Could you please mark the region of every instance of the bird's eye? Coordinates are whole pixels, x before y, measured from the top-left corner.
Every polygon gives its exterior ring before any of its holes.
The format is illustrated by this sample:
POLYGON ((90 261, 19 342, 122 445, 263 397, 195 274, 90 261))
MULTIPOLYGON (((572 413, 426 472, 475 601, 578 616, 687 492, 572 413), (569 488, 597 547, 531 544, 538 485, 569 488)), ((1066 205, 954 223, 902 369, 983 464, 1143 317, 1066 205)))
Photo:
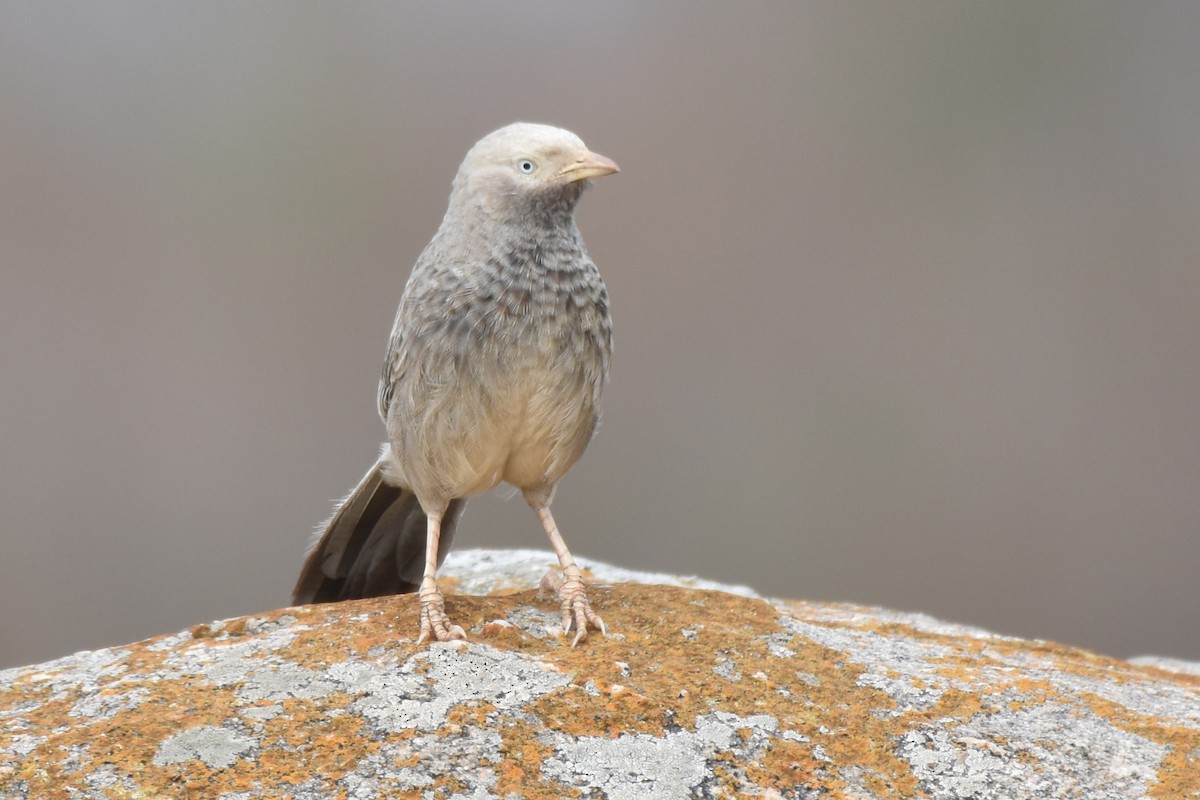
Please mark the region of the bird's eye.
POLYGON ((536 170, 536 165, 531 159, 522 159, 517 162, 517 167, 520 172, 527 175, 533 174, 536 170))

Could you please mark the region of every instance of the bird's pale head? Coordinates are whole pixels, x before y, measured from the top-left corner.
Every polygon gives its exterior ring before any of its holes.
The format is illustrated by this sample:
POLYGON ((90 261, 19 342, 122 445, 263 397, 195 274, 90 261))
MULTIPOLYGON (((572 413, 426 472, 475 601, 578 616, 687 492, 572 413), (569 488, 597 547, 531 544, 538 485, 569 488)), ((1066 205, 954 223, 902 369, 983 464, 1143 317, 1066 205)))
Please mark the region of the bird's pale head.
POLYGON ((552 126, 528 123, 514 123, 493 132, 477 142, 467 154, 455 179, 452 203, 476 208, 490 215, 519 216, 540 213, 571 212, 588 179, 619 172, 616 162, 588 150, 581 139, 570 131, 552 126))

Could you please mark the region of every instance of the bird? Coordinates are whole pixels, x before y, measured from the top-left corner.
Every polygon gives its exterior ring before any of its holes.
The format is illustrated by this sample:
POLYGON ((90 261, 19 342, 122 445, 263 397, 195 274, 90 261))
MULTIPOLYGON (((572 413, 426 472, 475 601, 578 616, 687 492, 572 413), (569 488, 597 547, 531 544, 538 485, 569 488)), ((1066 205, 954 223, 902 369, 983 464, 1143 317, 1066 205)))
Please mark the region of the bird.
POLYGON ((582 456, 597 427, 612 354, 612 326, 607 288, 586 248, 575 220, 576 205, 592 179, 620 172, 616 162, 589 150, 577 135, 556 126, 514 122, 483 137, 469 150, 453 181, 447 210, 437 231, 415 263, 398 305, 378 389, 378 409, 388 432, 378 460, 319 530, 309 549, 293 592, 294 605, 417 592, 420 604, 419 643, 466 638, 463 628, 450 622, 436 577, 468 499, 505 482, 519 490, 538 518, 556 554, 562 574, 558 587, 563 632, 576 631, 572 647, 587 638, 589 629, 607 634, 606 624, 590 605, 580 570, 549 511, 559 481, 582 456))

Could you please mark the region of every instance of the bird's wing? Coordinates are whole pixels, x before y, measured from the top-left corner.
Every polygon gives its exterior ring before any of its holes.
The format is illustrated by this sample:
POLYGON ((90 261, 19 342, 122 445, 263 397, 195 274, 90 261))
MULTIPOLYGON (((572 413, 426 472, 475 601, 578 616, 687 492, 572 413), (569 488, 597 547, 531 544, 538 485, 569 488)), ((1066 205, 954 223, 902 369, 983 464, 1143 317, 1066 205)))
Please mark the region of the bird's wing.
POLYGON ((444 246, 440 242, 440 234, 434 238, 418 258, 402 295, 391 333, 378 389, 378 411, 386 424, 397 386, 402 382, 406 372, 412 368, 411 360, 420 356, 416 351, 421 349, 421 342, 428 339, 431 328, 443 323, 447 297, 452 288, 440 277, 446 268, 437 266, 444 246))
POLYGON ((404 338, 400 318, 397 317, 389 342, 388 348, 383 367, 378 389, 378 407, 381 418, 386 422, 396 386, 400 377, 402 357, 404 348, 404 338))

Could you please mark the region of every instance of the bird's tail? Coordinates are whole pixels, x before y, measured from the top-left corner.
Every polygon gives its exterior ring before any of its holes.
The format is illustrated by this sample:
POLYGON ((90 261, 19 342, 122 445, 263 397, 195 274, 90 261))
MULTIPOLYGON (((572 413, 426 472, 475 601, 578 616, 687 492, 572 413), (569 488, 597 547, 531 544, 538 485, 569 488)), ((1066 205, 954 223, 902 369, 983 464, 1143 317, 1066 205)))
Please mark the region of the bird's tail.
MULTIPOLYGON (((427 519, 412 490, 391 485, 384 480, 384 460, 382 456, 353 491, 340 504, 314 541, 293 591, 293 604, 317 603, 412 592, 419 588, 424 569, 427 519)), ((465 500, 452 500, 445 513, 441 525, 438 560, 439 565, 449 550, 457 522, 465 504, 465 500)))

